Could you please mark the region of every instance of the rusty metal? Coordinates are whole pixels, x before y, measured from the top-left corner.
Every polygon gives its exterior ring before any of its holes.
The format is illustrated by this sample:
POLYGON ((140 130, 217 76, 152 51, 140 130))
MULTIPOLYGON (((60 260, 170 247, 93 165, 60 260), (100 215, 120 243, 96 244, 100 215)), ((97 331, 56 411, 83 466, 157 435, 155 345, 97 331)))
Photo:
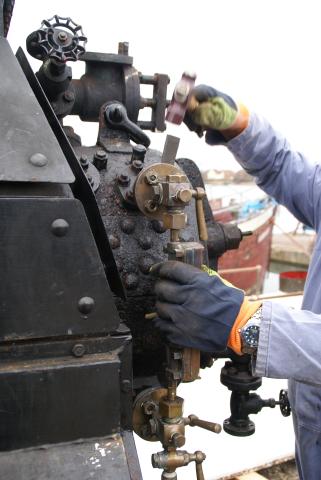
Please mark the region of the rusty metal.
POLYGON ((176 157, 179 145, 180 139, 177 137, 171 135, 167 135, 166 138, 162 156, 162 162, 165 163, 174 164, 176 157))

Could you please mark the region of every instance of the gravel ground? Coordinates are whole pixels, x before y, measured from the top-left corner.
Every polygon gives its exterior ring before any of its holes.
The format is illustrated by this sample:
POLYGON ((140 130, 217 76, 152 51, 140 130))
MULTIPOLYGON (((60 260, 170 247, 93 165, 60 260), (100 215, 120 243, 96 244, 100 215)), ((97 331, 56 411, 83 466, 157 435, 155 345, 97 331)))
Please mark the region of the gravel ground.
POLYGON ((294 460, 292 460, 287 462, 265 469, 258 471, 261 475, 265 477, 269 480, 299 480, 298 474, 294 460))

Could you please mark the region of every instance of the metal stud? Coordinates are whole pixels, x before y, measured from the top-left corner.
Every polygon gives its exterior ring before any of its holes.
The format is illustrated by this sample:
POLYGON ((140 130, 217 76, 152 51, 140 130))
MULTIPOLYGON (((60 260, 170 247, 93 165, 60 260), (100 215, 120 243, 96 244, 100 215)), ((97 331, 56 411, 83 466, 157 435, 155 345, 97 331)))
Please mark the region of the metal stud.
POLYGON ((155 261, 152 257, 144 256, 146 257, 142 257, 139 261, 139 268, 143 274, 148 274, 150 270, 150 268, 155 262, 155 261))
POLYGON ((51 225, 51 230, 54 235, 58 237, 61 237, 66 235, 69 229, 69 225, 67 221, 64 219, 57 219, 53 221, 51 225))
POLYGON ((86 155, 82 155, 80 158, 80 163, 83 169, 83 170, 87 170, 89 166, 89 161, 87 156, 86 155))
POLYGON ((85 296, 85 297, 80 298, 80 299, 78 302, 78 309, 81 313, 86 315, 90 313, 93 310, 94 306, 95 303, 93 298, 85 296))
POLYGON ((72 349, 72 354, 76 357, 81 357, 85 354, 86 350, 85 346, 82 344, 75 344, 72 349))
POLYGON ((129 184, 130 180, 128 175, 123 173, 121 174, 117 177, 118 183, 125 186, 129 184))
POLYGON ((147 250, 151 248, 152 246, 152 238, 149 236, 145 236, 143 237, 142 237, 138 240, 139 244, 140 245, 142 249, 147 250))
POLYGON ((41 153, 34 153, 29 159, 29 160, 32 165, 37 167, 41 167, 45 166, 48 162, 48 160, 46 156, 41 153))
POLYGON ((124 233, 131 234, 135 229, 135 224, 133 220, 128 218, 122 220, 120 225, 121 229, 124 233))
POLYGON ((106 152, 102 149, 99 149, 95 152, 93 162, 94 165, 99 171, 105 169, 107 165, 108 156, 106 152))
POLYGON ((157 220, 152 220, 151 223, 153 230, 158 233, 163 233, 167 230, 166 229, 161 221, 157 220))
POLYGON ((133 273, 128 273, 125 275, 124 282, 125 286, 128 290, 132 290, 137 288, 139 281, 138 275, 137 275, 133 273))
POLYGON ((115 249, 119 247, 120 245, 120 240, 118 236, 112 234, 108 236, 109 243, 112 249, 115 249))

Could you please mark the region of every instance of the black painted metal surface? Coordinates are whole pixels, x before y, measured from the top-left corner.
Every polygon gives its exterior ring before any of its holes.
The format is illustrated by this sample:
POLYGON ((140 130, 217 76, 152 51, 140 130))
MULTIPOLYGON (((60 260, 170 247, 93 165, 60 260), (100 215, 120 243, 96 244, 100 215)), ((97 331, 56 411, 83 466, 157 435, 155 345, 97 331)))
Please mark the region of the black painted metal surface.
POLYGON ((59 341, 56 346, 47 341, 36 346, 31 343, 27 346, 17 344, 6 351, 5 346, 1 347, 0 356, 1 360, 0 373, 0 450, 10 450, 39 445, 73 441, 78 439, 102 436, 119 432, 121 428, 131 428, 131 337, 123 334, 112 340, 102 337, 72 339, 59 341))
POLYGON ((124 291, 112 253, 106 233, 97 205, 94 194, 87 178, 82 168, 75 155, 75 153, 68 140, 56 116, 28 62, 28 61, 23 51, 20 47, 17 52, 17 58, 30 85, 33 92, 44 112, 47 120, 57 138, 59 143, 75 177, 75 181, 73 185, 73 194, 82 202, 102 261, 104 266, 109 284, 115 295, 124 296, 124 291))
POLYGON ((33 94, 14 56, 6 39, 0 37, 0 63, 1 67, 0 86, 0 136, 4 141, 0 141, 0 182, 8 181, 13 182, 43 182, 70 183, 74 182, 74 176, 62 152, 60 147, 47 122, 44 114, 33 94))
POLYGON ((6 199, 0 198, 0 220, 2 232, 0 239, 0 251, 6 253, 0 256, 0 267, 2 282, 0 293, 1 318, 0 327, 0 340, 10 340, 21 338, 35 338, 62 335, 74 335, 113 331, 117 328, 119 320, 93 237, 81 204, 76 199, 14 198, 6 199))
MULTIPOLYGON (((162 369, 162 360, 164 356, 164 345, 161 334, 154 328, 152 321, 144 319, 144 314, 155 310, 154 280, 148 273, 151 265, 169 258, 163 250, 169 240, 169 232, 165 230, 161 221, 152 221, 142 215, 134 205, 132 200, 131 193, 139 170, 133 167, 131 161, 132 153, 109 153, 107 166, 106 170, 101 171, 101 184, 96 196, 99 207, 122 280, 126 293, 126 301, 116 299, 117 308, 121 317, 131 329, 134 344, 133 349, 134 377, 143 377, 155 375, 162 369)), ((194 201, 185 209, 189 219, 187 227, 181 234, 182 241, 198 241, 198 235, 194 201)), ((154 150, 148 149, 143 163, 144 167, 161 161, 161 153, 154 150)))
POLYGON ((62 444, 26 450, 0 453, 1 477, 7 480, 90 480, 142 480, 135 452, 128 458, 128 436, 133 437, 130 432, 123 438, 120 434, 67 444, 62 444))

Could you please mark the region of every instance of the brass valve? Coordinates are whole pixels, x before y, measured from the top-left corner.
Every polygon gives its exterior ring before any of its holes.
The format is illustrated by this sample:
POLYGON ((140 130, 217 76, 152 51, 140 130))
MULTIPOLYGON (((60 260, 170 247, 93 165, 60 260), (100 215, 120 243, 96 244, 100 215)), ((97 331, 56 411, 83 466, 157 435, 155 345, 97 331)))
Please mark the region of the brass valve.
POLYGON ((202 462, 205 460, 206 456, 203 452, 197 451, 193 453, 189 453, 183 450, 169 451, 164 451, 156 453, 152 455, 152 464, 154 468, 158 468, 163 469, 161 480, 176 480, 177 478, 176 469, 180 467, 188 465, 190 462, 194 461, 196 466, 196 480, 204 480, 204 476, 202 466, 202 462))

